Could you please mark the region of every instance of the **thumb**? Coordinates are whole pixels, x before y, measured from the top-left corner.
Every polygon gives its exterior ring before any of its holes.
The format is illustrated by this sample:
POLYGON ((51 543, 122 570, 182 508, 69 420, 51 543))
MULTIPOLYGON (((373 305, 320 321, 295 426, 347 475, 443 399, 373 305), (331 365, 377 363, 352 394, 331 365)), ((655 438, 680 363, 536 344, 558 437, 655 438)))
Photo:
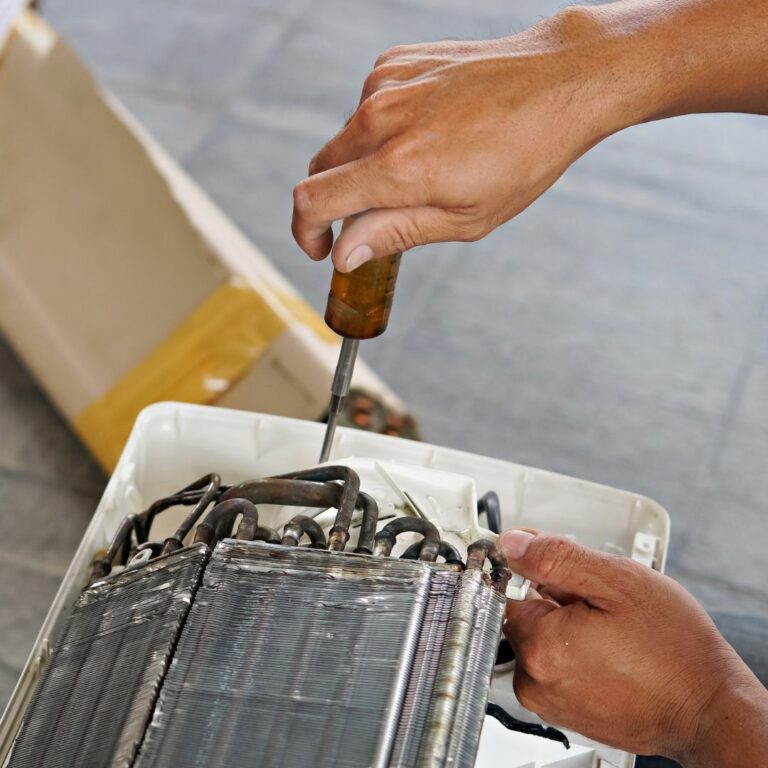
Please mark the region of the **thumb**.
POLYGON ((334 266, 339 272, 350 272, 369 260, 408 250, 417 246, 429 243, 466 239, 464 222, 457 219, 457 214, 432 206, 419 206, 404 208, 384 208, 367 211, 347 220, 333 248, 332 255, 334 266))
POLYGON ((595 551, 578 544, 565 537, 539 533, 533 534, 527 531, 515 530, 503 533, 500 540, 500 546, 513 570, 539 584, 575 595, 598 607, 620 598, 626 584, 628 572, 634 572, 628 559, 595 551))

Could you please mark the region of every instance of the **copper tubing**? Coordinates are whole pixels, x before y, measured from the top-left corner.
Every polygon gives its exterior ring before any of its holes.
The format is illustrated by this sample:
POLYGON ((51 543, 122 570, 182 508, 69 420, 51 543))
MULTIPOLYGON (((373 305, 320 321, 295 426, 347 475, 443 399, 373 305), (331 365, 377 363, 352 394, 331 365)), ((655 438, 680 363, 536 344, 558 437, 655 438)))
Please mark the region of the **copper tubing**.
POLYGON ((203 522, 197 526, 194 539, 194 543, 204 543, 211 547, 219 540, 230 534, 234 522, 238 515, 242 515, 247 525, 256 528, 258 524, 258 511, 255 504, 244 498, 233 498, 218 502, 206 516, 203 522))
POLYGON ((216 523, 215 527, 214 542, 220 541, 226 538, 232 538, 233 532, 234 518, 230 518, 227 516, 220 518, 216 523))
POLYGON ((394 546, 397 536, 405 532, 414 532, 423 534, 419 559, 425 561, 434 562, 438 554, 440 542, 439 530, 430 522, 422 518, 410 517, 400 517, 389 523, 375 535, 373 554, 377 556, 389 556, 394 546))
POLYGON ((274 529, 264 526, 258 525, 258 515, 249 514, 243 516, 239 524, 235 538, 239 540, 252 541, 264 541, 279 544, 281 541, 280 535, 274 529))
POLYGON ((306 504, 306 506, 319 506, 336 507, 338 511, 334 524, 329 533, 328 548, 333 551, 343 551, 349 538, 349 530, 360 490, 360 479, 356 472, 350 468, 342 465, 331 465, 278 476, 273 480, 290 479, 294 482, 301 480, 327 484, 325 487, 340 488, 334 484, 330 485, 330 481, 340 480, 344 482, 340 489, 340 496, 336 502, 324 505, 320 504, 316 505, 306 504))
POLYGON ((157 515, 165 510, 175 506, 190 506, 198 503, 202 495, 202 491, 197 490, 193 491, 182 491, 171 496, 160 499, 152 503, 140 516, 147 539, 149 537, 154 520, 157 515))
POLYGON ((161 554, 167 554, 182 548, 184 540, 200 517, 219 494, 221 479, 217 473, 210 473, 183 490, 187 492, 198 489, 202 489, 202 494, 199 500, 192 510, 185 517, 173 535, 165 540, 161 554))
POLYGON ((278 532, 271 528, 264 526, 257 526, 253 532, 252 541, 264 541, 273 544, 281 544, 281 538, 278 532))
POLYGON ((343 489, 336 484, 305 481, 280 478, 267 478, 269 479, 252 480, 230 487, 221 497, 219 502, 235 498, 246 499, 256 505, 265 503, 292 506, 301 506, 323 508, 337 507, 340 503, 340 499, 343 489))
MULTIPOLYGON (((464 568, 464 563, 461 559, 459 551, 449 543, 441 540, 439 545, 438 556, 443 558, 446 563, 464 568)), ((419 559, 422 546, 422 541, 417 541, 410 545, 401 555, 401 559, 419 559)))
MULTIPOLYGON (((159 513, 171 507, 180 505, 189 506, 198 504, 206 494, 208 486, 214 478, 214 474, 209 474, 192 483, 173 495, 156 501, 146 510, 140 516, 144 529, 145 537, 149 538, 150 531, 155 517, 159 513)), ((227 489, 220 485, 219 478, 219 492, 227 489)))
POLYGON ((481 539, 469 545, 467 552, 467 570, 482 570, 486 559, 490 561, 492 567, 491 574, 491 579, 493 583, 501 592, 505 592, 507 585, 512 573, 508 566, 506 558, 498 549, 494 543, 486 539, 481 539))
POLYGON ((378 520, 378 506, 374 498, 366 493, 360 491, 357 501, 357 507, 362 509, 362 519, 357 546, 354 551, 361 554, 372 554, 378 520))
POLYGON ((140 516, 132 513, 126 516, 122 521, 108 547, 104 557, 96 560, 92 563, 88 581, 89 585, 102 578, 108 576, 111 572, 113 564, 120 551, 130 546, 131 534, 135 532, 137 545, 145 543, 144 528, 141 523, 140 516))
POLYGON ((311 517, 304 515, 296 515, 284 526, 281 544, 291 546, 298 546, 304 534, 308 536, 310 540, 310 548, 317 549, 326 549, 326 540, 322 529, 318 523, 311 517))
POLYGON ((277 544, 281 544, 281 538, 277 531, 269 527, 258 525, 258 520, 256 515, 243 515, 238 527, 235 538, 242 541, 265 541, 269 543, 277 544))

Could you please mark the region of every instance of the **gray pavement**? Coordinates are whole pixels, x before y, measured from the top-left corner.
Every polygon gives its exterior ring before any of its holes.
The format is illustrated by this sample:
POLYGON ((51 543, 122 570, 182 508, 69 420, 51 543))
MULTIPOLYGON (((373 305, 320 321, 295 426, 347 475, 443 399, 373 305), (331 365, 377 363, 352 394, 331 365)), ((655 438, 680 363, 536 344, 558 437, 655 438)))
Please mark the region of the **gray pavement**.
MULTIPOLYGON (((390 331, 365 347, 364 356, 416 412, 428 440, 547 468, 644 493, 668 507, 674 523, 668 570, 714 611, 768 616, 768 119, 732 115, 693 117, 639 127, 612 138, 580 160, 550 192, 516 220, 478 244, 433 246, 407 255, 390 331)), ((309 158, 354 109, 362 80, 379 52, 392 44, 433 39, 500 36, 525 27, 558 7, 552 2, 441 0, 193 0, 47 0, 43 10, 97 74, 315 305, 322 309, 329 271, 305 259, 289 236, 291 188, 303 175, 309 158)), ((0 545, 0 703, 7 695, 104 483, 99 472, 7 348, 0 346, 0 527, 11 532, 0 545), (29 537, 12 532, 18 517, 33 525, 29 537)))

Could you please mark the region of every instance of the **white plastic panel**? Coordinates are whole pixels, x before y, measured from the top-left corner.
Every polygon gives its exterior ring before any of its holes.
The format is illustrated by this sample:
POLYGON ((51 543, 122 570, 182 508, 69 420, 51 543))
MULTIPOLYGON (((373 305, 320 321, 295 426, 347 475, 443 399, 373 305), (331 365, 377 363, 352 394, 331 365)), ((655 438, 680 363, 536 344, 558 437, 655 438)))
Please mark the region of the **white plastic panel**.
POLYGON ((476 768, 593 768, 597 754, 593 747, 574 744, 567 750, 564 745, 535 736, 519 733, 510 733, 496 719, 486 716, 476 764, 476 768))
MULTIPOLYGON (((660 571, 663 567, 669 539, 669 516, 661 506, 643 496, 525 466, 422 443, 340 428, 336 435, 331 461, 343 460, 361 472, 364 486, 375 484, 380 501, 389 495, 394 507, 402 503, 402 488, 407 488, 420 509, 441 514, 443 531, 464 541, 482 533, 474 511, 477 495, 491 489, 499 493, 504 527, 526 526, 566 534, 591 547, 642 557, 660 571), (649 558, 648 543, 655 545, 649 558)), ((0 759, 12 739, 37 676, 39 662, 83 584, 94 552, 106 545, 121 519, 211 471, 218 471, 226 484, 315 466, 325 425, 291 419, 187 404, 165 403, 151 406, 141 414, 43 626, 25 671, 0 725, 0 759)), ((529 766, 566 768, 597 765, 598 758, 618 768, 631 767, 632 757, 573 736, 585 749, 569 751, 566 758, 551 757, 551 748, 563 749, 535 738, 541 749, 536 763, 513 763, 511 755, 531 738, 510 734, 491 722, 484 734, 479 765, 529 766)), ((509 670, 495 678, 491 698, 502 706, 515 707, 509 670)))

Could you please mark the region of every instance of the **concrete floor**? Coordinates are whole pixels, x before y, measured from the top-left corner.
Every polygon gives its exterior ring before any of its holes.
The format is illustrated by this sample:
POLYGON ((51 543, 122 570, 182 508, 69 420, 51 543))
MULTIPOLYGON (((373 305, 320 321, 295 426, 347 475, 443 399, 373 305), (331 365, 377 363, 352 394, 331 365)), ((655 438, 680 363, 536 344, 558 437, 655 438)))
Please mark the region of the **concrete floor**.
MULTIPOLYGON (((713 610, 768 616, 768 120, 744 116, 699 116, 635 128, 607 141, 576 164, 550 193, 512 223, 478 244, 433 246, 407 256, 390 329, 384 337, 366 345, 365 356, 418 415, 428 440, 551 469, 644 493, 666 505, 674 523, 668 570, 713 610)), ((361 82, 379 52, 396 42, 498 36, 522 29, 560 4, 514 0, 231 0, 47 0, 42 10, 98 75, 319 309, 323 307, 328 269, 311 263, 298 251, 289 234, 291 191, 314 151, 335 132, 356 103, 361 82)), ((0 344, 0 526, 0 705, 6 699, 105 480, 7 348, 0 344), (14 530, 18 518, 35 532, 27 537, 14 530)))

